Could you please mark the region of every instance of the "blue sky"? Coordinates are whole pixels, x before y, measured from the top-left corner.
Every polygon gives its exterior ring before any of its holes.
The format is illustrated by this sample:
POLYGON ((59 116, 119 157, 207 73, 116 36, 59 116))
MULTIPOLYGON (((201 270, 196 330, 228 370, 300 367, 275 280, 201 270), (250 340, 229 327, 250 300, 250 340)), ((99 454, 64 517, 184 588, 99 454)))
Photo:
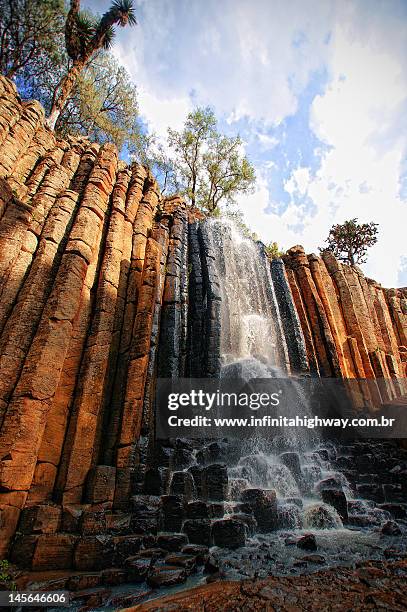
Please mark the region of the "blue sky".
MULTIPOLYGON (((407 286, 407 69, 407 2, 399 0, 138 0, 135 4, 139 26, 118 31, 114 53, 127 68, 138 88, 141 115, 149 129, 164 137, 168 126, 180 128, 188 112, 196 105, 212 105, 224 132, 241 135, 246 153, 256 168, 257 180, 255 194, 238 198, 248 224, 266 242, 275 240, 285 248, 302 243, 309 253, 322 245, 331 225, 356 216, 359 220, 379 222, 380 237, 363 268, 365 273, 387 286, 407 286)), ((100 13, 108 6, 108 0, 87 0, 82 4, 100 13)))

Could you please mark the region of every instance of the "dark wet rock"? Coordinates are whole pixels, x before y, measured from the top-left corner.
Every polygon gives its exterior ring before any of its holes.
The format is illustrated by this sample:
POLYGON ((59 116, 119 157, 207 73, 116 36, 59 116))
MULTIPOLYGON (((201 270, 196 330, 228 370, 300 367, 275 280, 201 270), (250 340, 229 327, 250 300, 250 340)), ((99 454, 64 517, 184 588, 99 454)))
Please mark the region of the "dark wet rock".
POLYGON ((342 470, 352 469, 353 465, 354 467, 354 462, 352 458, 344 456, 339 456, 336 461, 336 465, 337 469, 342 470))
POLYGON ((128 580, 136 583, 143 582, 146 578, 151 567, 152 560, 149 558, 141 558, 138 556, 136 556, 126 559, 125 564, 128 574, 128 580))
POLYGON ((153 569, 147 578, 147 584, 153 588, 168 587, 185 582, 187 577, 187 572, 182 568, 171 565, 162 565, 153 569))
POLYGON ((70 591, 79 591, 88 589, 99 586, 101 583, 101 577, 100 573, 83 573, 77 575, 71 576, 68 581, 66 587, 70 591))
POLYGON ((146 470, 144 482, 144 491, 146 495, 154 495, 158 496, 162 495, 166 493, 169 479, 170 472, 168 468, 161 467, 159 468, 151 468, 146 470))
POLYGON ((339 477, 330 477, 320 481, 316 486, 316 491, 320 493, 323 489, 337 489, 342 490, 343 486, 343 485, 339 477))
POLYGON ((192 555, 190 555, 183 553, 172 553, 165 558, 165 564, 167 565, 181 567, 189 574, 193 573, 196 569, 197 564, 196 557, 192 555))
POLYGON ((327 449, 317 449, 315 452, 315 453, 321 460, 326 462, 329 461, 329 453, 327 449))
POLYGON ((359 497, 369 499, 375 501, 379 503, 383 503, 385 501, 382 487, 380 485, 370 484, 361 484, 356 486, 357 492, 359 497))
POLYGON ((226 460, 227 456, 227 449, 225 444, 221 442, 216 441, 211 443, 203 449, 202 449, 196 454, 196 458, 198 463, 203 466, 224 461, 226 460))
POLYGON ((298 453, 294 452, 285 452, 279 455, 280 461, 289 468, 296 480, 302 478, 300 459, 298 453))
POLYGON ((384 555, 386 559, 391 559, 404 558, 405 554, 401 551, 398 549, 391 547, 390 547, 386 549, 385 548, 384 555))
POLYGON ((379 508, 388 512, 396 519, 406 519, 407 517, 407 511, 405 507, 401 504, 397 503, 386 503, 378 505, 379 508))
POLYGON ((145 549, 152 548, 156 547, 157 542, 157 538, 156 535, 151 534, 147 534, 147 535, 142 536, 142 548, 145 549))
POLYGON ((80 529, 81 518, 84 510, 80 506, 68 505, 62 507, 61 524, 61 531, 68 533, 79 533, 80 529))
POLYGON ((172 462, 172 458, 174 451, 173 447, 169 447, 159 444, 158 444, 155 450, 155 464, 159 466, 164 466, 168 468, 172 462))
POLYGON ((396 502, 403 503, 406 499, 404 493, 403 495, 402 486, 397 484, 383 484, 383 491, 386 502, 396 502))
POLYGON ((170 484, 170 494, 183 496, 185 500, 190 500, 196 497, 196 491, 194 481, 192 474, 186 471, 176 471, 178 472, 173 472, 170 484))
POLYGON ((191 555, 195 557, 198 565, 204 565, 209 557, 209 547, 201 545, 192 544, 188 544, 182 548, 181 552, 187 555, 191 555))
POLYGON ((183 531, 187 536, 190 543, 195 544, 210 546, 211 544, 211 529, 210 520, 206 519, 197 519, 193 520, 186 520, 183 525, 183 531))
POLYGON ((102 534, 107 532, 106 519, 106 512, 103 511, 97 512, 91 510, 89 511, 84 511, 82 515, 81 522, 81 534, 86 535, 102 534))
POLYGON ((293 497, 288 497, 290 498, 285 498, 284 503, 291 504, 295 504, 299 508, 303 508, 303 502, 301 498, 293 497))
POLYGON ((346 478, 347 482, 351 484, 354 487, 357 482, 359 482, 359 480, 360 474, 355 470, 342 470, 342 475, 346 478))
POLYGON ((219 502, 217 503, 209 503, 208 505, 208 509, 210 518, 222 518, 224 515, 224 504, 223 502, 219 502))
POLYGON ((309 528, 320 529, 328 529, 340 527, 341 523, 340 517, 337 515, 336 510, 324 504, 314 504, 306 509, 304 516, 304 522, 309 528))
POLYGON ((313 534, 309 533, 304 535, 299 538, 296 544, 298 548, 305 550, 309 550, 314 551, 318 548, 315 536, 313 534))
POLYGON ((113 539, 115 550, 115 564, 121 566, 125 559, 138 553, 140 549, 142 540, 141 536, 126 535, 128 536, 119 536, 113 539))
POLYGON ((209 512, 207 503, 203 501, 197 500, 198 501, 193 501, 187 504, 186 509, 186 515, 188 519, 205 519, 209 518, 209 512))
POLYGON ((380 480, 381 480, 378 474, 366 473, 362 473, 358 472, 357 481, 358 484, 380 484, 380 480))
POLYGON ((265 533, 269 532, 276 529, 278 520, 277 511, 277 501, 275 490, 248 489, 242 492, 241 499, 244 505, 243 508, 245 512, 253 514, 257 522, 259 531, 265 533))
POLYGON ((130 525, 131 530, 134 534, 155 533, 157 532, 159 516, 159 510, 160 498, 156 496, 142 495, 131 497, 132 513, 132 517, 130 525))
POLYGON ((107 568, 101 572, 101 580, 102 584, 110 586, 115 586, 126 583, 127 579, 127 571, 119 568, 107 568))
POLYGON ((231 514, 230 518, 241 522, 245 525, 247 534, 251 536, 255 534, 257 530, 257 522, 253 515, 244 513, 231 514))
POLYGON ((185 505, 182 496, 173 495, 161 496, 160 522, 162 530, 170 532, 179 532, 181 529, 184 517, 185 505))
POLYGON ((198 498, 202 498, 203 494, 202 487, 202 478, 203 468, 199 466, 195 465, 188 467, 188 472, 193 476, 196 493, 196 494, 198 498))
POLYGON ((374 465, 375 459, 373 455, 369 454, 363 454, 361 455, 357 455, 354 459, 356 466, 357 471, 361 474, 366 473, 370 473, 370 471, 374 465))
POLYGON ((204 565, 204 572, 210 574, 217 574, 220 570, 220 568, 218 560, 212 555, 210 555, 208 559, 206 561, 204 565))
POLYGON ((227 469, 224 464, 213 464, 204 468, 202 475, 202 488, 204 497, 209 500, 220 501, 227 499, 228 487, 228 478, 227 469))
POLYGON ((193 455, 193 450, 185 448, 176 448, 172 456, 171 462, 171 466, 173 470, 182 470, 188 468, 194 462, 193 455))
POLYGON ((177 534, 158 534, 157 539, 157 546, 167 551, 176 552, 180 551, 188 542, 188 539, 186 535, 182 533, 177 534))
POLYGON ((343 522, 348 522, 348 511, 347 502, 345 494, 341 491, 337 489, 323 489, 321 492, 322 498, 325 503, 331 505, 338 513, 343 522))
POLYGON ((226 576, 225 572, 223 570, 219 570, 221 571, 215 573, 208 576, 207 576, 205 580, 206 584, 210 584, 225 580, 226 576))
POLYGON ((308 562, 306 563, 311 563, 315 564, 322 565, 326 563, 326 560, 324 556, 316 554, 312 554, 314 555, 307 555, 303 557, 302 556, 302 560, 308 562))
POLYGON ((292 565, 293 565, 294 568, 299 569, 303 569, 307 567, 308 565, 307 561, 300 559, 302 560, 294 560, 292 565))
POLYGON ((76 606, 79 602, 85 603, 86 609, 101 607, 106 603, 108 599, 111 594, 111 591, 103 587, 98 587, 93 589, 88 589, 74 593, 70 598, 75 602, 76 606))
POLYGON ((154 561, 161 558, 165 557, 168 552, 168 551, 163 548, 156 547, 152 547, 154 548, 141 549, 136 557, 146 559, 150 559, 154 561))
POLYGON ((371 515, 365 514, 362 514, 358 515, 350 515, 349 518, 349 524, 356 527, 364 528, 368 528, 374 526, 376 523, 372 517, 371 515))
POLYGON ((283 503, 278 509, 278 529, 301 529, 303 525, 301 509, 295 504, 291 504, 283 503))
POLYGON ((374 502, 370 500, 348 500, 348 514, 352 515, 365 514, 367 507, 369 510, 374 508, 374 502))
POLYGON ((122 609, 134 606, 151 595, 153 591, 150 589, 146 589, 142 591, 135 593, 120 593, 114 596, 110 599, 109 604, 115 609, 122 609))
POLYGON ((239 499, 242 491, 248 488, 248 480, 244 478, 230 478, 229 481, 229 485, 228 498, 233 500, 235 499, 239 499))
POLYGON ((382 535, 392 536, 400 536, 402 533, 401 529, 395 521, 388 521, 382 526, 381 531, 382 535))
POLYGON ((246 527, 244 523, 239 520, 229 519, 221 519, 215 521, 212 525, 211 533, 213 544, 222 548, 236 549, 245 545, 246 537, 246 527))

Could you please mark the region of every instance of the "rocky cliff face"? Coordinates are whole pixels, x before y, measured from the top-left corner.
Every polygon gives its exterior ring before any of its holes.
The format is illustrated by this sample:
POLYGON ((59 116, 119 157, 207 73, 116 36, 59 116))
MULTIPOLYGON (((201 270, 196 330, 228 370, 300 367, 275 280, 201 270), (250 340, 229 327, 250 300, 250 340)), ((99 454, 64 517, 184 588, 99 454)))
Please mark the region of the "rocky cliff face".
MULTIPOLYGON (((92 534, 98 533, 96 512, 103 512, 115 533, 131 533, 130 523, 114 527, 118 512, 128 508, 130 496, 143 490, 143 472, 154 453, 153 386, 156 376, 217 376, 219 365, 219 298, 212 266, 213 256, 200 223, 189 223, 187 210, 180 198, 162 199, 153 177, 139 164, 123 165, 113 145, 100 146, 83 139, 58 140, 45 125, 43 109, 35 102, 22 103, 10 81, 0 79, 0 556, 6 555, 17 529, 25 534, 14 540, 14 558, 36 569, 80 567, 84 557, 98 562, 103 547, 92 534), (93 524, 83 517, 93 511, 93 524)), ((407 290, 385 290, 353 268, 339 264, 333 256, 306 256, 300 246, 290 250, 284 262, 273 262, 271 272, 289 351, 289 369, 326 376, 389 378, 386 401, 398 394, 397 379, 406 376, 407 344, 407 290)))
POLYGON ((290 249, 284 258, 286 272, 304 335, 311 371, 319 375, 349 378, 389 378, 388 393, 391 398, 398 393, 397 379, 407 376, 407 289, 385 289, 373 280, 364 277, 360 269, 342 264, 330 253, 325 253, 322 258, 312 254, 307 256, 302 247, 297 246, 290 249))

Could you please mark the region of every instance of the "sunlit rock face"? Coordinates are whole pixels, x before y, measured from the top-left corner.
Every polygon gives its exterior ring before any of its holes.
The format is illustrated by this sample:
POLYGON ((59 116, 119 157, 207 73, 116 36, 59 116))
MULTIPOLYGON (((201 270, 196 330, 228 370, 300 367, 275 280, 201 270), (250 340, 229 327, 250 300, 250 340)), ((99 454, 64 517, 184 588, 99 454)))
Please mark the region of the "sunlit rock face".
POLYGON ((141 164, 124 165, 112 144, 101 146, 81 138, 58 139, 45 125, 43 109, 35 102, 21 102, 12 83, 0 77, 0 555, 30 569, 103 570, 110 567, 125 567, 126 577, 160 583, 185 580, 190 567, 176 573, 161 571, 148 579, 144 551, 154 549, 156 534, 165 531, 157 547, 170 555, 190 545, 189 553, 203 559, 215 536, 219 549, 232 536, 236 555, 260 533, 317 529, 341 530, 337 509, 323 501, 321 481, 335 479, 344 496, 325 493, 351 525, 365 529, 405 517, 405 467, 394 447, 329 449, 318 440, 305 439, 298 450, 292 443, 273 448, 179 439, 157 444, 154 435, 154 398, 156 377, 266 377, 308 375, 386 378, 375 399, 385 403, 402 393, 407 361, 407 290, 385 290, 355 269, 338 263, 332 256, 307 256, 300 246, 289 250, 283 260, 269 261, 262 245, 242 236, 230 222, 194 220, 180 198, 163 199, 153 177, 141 164), (384 461, 397 471, 384 483, 384 461), (360 462, 361 480, 352 467, 360 462), (309 508, 319 503, 319 513, 309 508))

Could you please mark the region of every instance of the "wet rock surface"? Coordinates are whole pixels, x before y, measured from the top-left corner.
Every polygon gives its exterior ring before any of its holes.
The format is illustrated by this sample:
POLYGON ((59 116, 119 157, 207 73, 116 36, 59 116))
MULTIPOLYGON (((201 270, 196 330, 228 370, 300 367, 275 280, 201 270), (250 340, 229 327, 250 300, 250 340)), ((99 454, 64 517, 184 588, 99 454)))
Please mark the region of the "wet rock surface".
POLYGON ((387 563, 367 563, 354 570, 346 569, 338 569, 318 572, 312 575, 280 578, 268 578, 263 580, 235 583, 222 581, 215 584, 199 587, 187 592, 165 597, 133 608, 135 612, 150 612, 166 609, 175 609, 180 612, 205 608, 215 612, 238 610, 248 610, 259 611, 279 609, 289 609, 313 611, 326 610, 376 610, 380 609, 393 610, 402 610, 407 608, 407 596, 404 589, 407 576, 407 562, 402 560, 397 562, 387 563))

